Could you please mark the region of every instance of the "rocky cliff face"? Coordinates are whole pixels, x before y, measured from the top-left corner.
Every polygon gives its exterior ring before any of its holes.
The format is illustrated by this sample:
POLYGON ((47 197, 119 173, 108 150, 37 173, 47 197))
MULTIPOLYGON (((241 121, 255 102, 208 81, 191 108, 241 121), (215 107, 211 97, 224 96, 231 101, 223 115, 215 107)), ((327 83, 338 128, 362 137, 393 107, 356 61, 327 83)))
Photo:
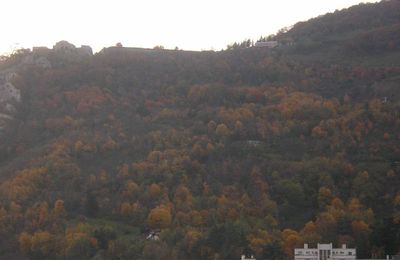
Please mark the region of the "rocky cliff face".
POLYGON ((21 100, 21 93, 19 89, 14 86, 12 82, 16 75, 16 73, 12 71, 6 71, 4 72, 0 72, 0 132, 4 128, 5 124, 11 120, 13 120, 13 116, 16 111, 16 106, 21 100))

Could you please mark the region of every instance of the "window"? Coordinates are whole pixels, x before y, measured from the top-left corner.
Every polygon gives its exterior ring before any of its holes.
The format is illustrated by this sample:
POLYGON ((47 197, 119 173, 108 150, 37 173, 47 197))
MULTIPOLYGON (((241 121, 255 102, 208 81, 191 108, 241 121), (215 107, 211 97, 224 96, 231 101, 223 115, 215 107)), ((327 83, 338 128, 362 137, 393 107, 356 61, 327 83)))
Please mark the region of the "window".
POLYGON ((319 255, 319 260, 328 260, 326 259, 330 258, 331 252, 330 250, 320 250, 319 255))

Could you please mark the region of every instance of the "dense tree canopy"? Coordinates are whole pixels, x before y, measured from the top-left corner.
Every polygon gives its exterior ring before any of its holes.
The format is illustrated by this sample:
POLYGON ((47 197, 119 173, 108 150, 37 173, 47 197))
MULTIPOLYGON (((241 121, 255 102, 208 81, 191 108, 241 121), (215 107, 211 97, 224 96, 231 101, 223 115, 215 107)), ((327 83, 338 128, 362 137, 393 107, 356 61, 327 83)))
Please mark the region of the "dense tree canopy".
POLYGON ((336 17, 346 17, 366 37, 389 37, 398 24, 387 25, 395 16, 389 15, 379 22, 364 19, 364 13, 380 12, 386 8, 400 10, 396 0, 373 5, 363 5, 297 25, 292 29, 278 34, 275 39, 295 42, 275 49, 252 48, 250 42, 219 52, 188 52, 158 48, 147 50, 112 47, 85 59, 64 59, 49 51, 47 58, 53 66, 45 68, 34 64, 15 66, 32 53, 27 49, 1 60, 0 70, 17 68, 13 84, 22 92, 22 102, 16 105, 15 117, 0 132, 0 258, 59 259, 239 259, 240 254, 250 252, 260 259, 292 259, 294 247, 321 242, 344 243, 356 247, 359 258, 376 257, 398 253, 400 249, 400 108, 399 83, 400 63, 390 57, 399 55, 396 34, 388 46, 379 47, 380 56, 357 49, 341 38, 348 30, 336 17), (337 39, 338 48, 315 47, 315 42, 323 41, 324 29, 337 39))

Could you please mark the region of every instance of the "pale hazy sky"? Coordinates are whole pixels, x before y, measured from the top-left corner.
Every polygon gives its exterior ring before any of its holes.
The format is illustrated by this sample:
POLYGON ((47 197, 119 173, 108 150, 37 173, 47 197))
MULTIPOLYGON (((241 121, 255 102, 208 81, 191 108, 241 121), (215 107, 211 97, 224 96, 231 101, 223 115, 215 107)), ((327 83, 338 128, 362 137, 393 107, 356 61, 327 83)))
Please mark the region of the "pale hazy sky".
POLYGON ((247 38, 256 40, 261 36, 265 36, 275 33, 281 28, 292 25, 297 22, 363 2, 376 2, 376 0, 246 0, 239 1, 233 0, 204 0, 198 1, 184 0, 65 0, 0 0, 0 32, 1 36, 0 45, 0 53, 10 52, 14 48, 30 48, 34 46, 45 46, 52 47, 56 41, 66 40, 78 46, 83 45, 90 45, 95 51, 99 51, 102 47, 112 46, 120 41, 124 46, 147 47, 153 47, 157 45, 162 45, 166 48, 173 48, 177 45, 180 49, 191 50, 213 49, 219 50, 236 41, 241 41, 247 38))

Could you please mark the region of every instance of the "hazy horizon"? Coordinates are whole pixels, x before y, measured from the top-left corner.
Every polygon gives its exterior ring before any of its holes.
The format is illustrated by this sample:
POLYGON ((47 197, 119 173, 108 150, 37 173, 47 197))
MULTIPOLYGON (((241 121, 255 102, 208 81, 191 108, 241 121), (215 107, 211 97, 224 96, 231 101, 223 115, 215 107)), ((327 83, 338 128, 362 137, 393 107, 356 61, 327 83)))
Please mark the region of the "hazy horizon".
POLYGON ((150 48, 160 44, 168 49, 177 48, 187 50, 219 50, 234 42, 239 42, 245 39, 255 40, 262 36, 267 36, 275 33, 280 29, 311 18, 348 7, 363 2, 378 2, 373 0, 362 1, 358 0, 336 0, 325 2, 315 0, 297 1, 284 0, 279 2, 255 0, 244 2, 222 0, 216 3, 209 0, 199 2, 174 0, 168 1, 137 1, 133 2, 121 0, 109 1, 90 1, 80 2, 73 0, 68 2, 44 0, 34 1, 17 1, 7 0, 0 4, 5 13, 0 17, 0 21, 3 26, 0 53, 6 54, 20 48, 31 48, 35 46, 41 46, 52 47, 57 41, 66 40, 77 46, 84 45, 90 45, 96 53, 104 47, 113 46, 120 41, 124 46, 150 48))

